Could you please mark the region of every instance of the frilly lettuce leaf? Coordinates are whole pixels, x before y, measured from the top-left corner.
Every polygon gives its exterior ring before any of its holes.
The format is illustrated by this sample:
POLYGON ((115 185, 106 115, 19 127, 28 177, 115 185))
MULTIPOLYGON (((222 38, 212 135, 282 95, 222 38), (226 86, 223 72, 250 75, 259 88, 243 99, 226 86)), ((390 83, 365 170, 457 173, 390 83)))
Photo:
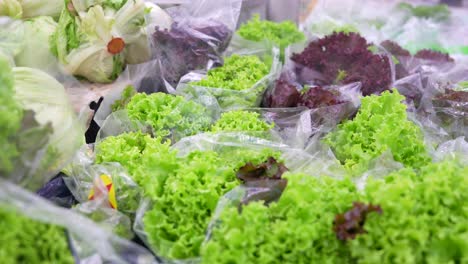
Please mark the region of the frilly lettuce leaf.
POLYGON ((13 170, 13 159, 19 156, 19 153, 15 141, 15 137, 21 126, 21 121, 23 117, 23 112, 20 104, 14 98, 14 77, 10 66, 6 58, 0 54, 0 144, 1 148, 0 161, 0 175, 9 175, 7 174, 13 170))
POLYGON ((392 92, 386 91, 380 96, 373 95, 362 99, 362 105, 356 117, 339 125, 337 129, 325 138, 326 143, 331 146, 337 158, 352 172, 361 173, 367 169, 370 161, 388 151, 392 153, 394 159, 411 168, 419 168, 428 163, 430 159, 423 141, 423 135, 419 127, 407 119, 406 107, 402 102, 405 98, 395 90, 392 92))
POLYGON ((42 223, 25 217, 6 205, 1 204, 0 207, 0 231, 4 242, 0 244, 0 257, 4 263, 58 263, 71 264, 75 263, 75 259, 71 253, 66 234, 62 228, 48 224, 42 223))
POLYGON ((149 95, 144 93, 137 93, 130 101, 127 105, 127 111, 130 119, 151 126, 153 134, 162 137, 169 137, 176 140, 186 136, 190 136, 208 130, 212 119, 208 110, 204 106, 193 101, 188 100, 181 96, 177 96, 161 93, 154 93, 149 95))

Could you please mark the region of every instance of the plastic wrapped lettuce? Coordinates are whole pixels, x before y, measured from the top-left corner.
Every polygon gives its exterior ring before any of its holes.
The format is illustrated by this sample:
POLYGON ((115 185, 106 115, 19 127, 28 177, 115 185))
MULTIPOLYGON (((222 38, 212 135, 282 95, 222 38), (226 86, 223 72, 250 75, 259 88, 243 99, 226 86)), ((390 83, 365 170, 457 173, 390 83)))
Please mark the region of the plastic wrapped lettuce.
MULTIPOLYGON (((291 45, 305 41, 305 36, 292 21, 285 21, 280 23, 264 20, 263 22, 258 14, 242 25, 241 26, 236 33, 243 39, 255 42, 267 41, 269 49, 275 46, 279 48, 281 53, 280 57, 283 62, 285 49, 291 45)), ((243 45, 241 43, 231 43, 232 46, 243 45)), ((239 42, 238 38, 234 37, 232 42, 239 42)))
POLYGON ((71 264, 75 262, 68 244, 68 239, 65 232, 62 228, 30 219, 21 214, 17 209, 2 203, 0 206, 0 229, 2 233, 2 238, 5 242, 0 244, 0 255, 5 263, 19 263, 23 262, 32 263, 67 263, 71 264))
POLYGON ((464 209, 466 182, 467 165, 453 159, 423 166, 419 173, 409 168, 398 171, 387 176, 383 179, 368 179, 365 189, 360 191, 349 178, 337 179, 325 176, 318 177, 302 174, 285 174, 288 184, 278 201, 267 206, 260 202, 252 202, 239 208, 239 195, 243 190, 236 189, 227 195, 219 205, 220 210, 219 217, 213 219, 212 227, 202 248, 201 263, 309 263, 314 261, 324 263, 419 263, 432 262, 436 263, 461 262, 467 257, 466 233, 467 223, 463 220, 466 216, 464 209))
POLYGON ((347 208, 358 196, 356 188, 351 180, 337 180, 327 176, 318 177, 297 173, 287 173, 283 176, 287 181, 287 185, 278 202, 272 203, 267 206, 261 201, 248 203, 240 209, 237 205, 240 201, 237 192, 242 193, 242 189, 238 189, 227 195, 225 203, 220 203, 220 212, 217 218, 213 218, 212 227, 201 250, 201 263, 308 263, 312 262, 331 263, 346 263, 346 254, 341 254, 344 244, 338 240, 333 232, 332 225, 335 214, 347 208))
POLYGON ((267 53, 250 54, 240 55, 234 54, 226 58, 223 66, 209 70, 205 76, 193 76, 189 74, 182 79, 180 84, 177 88, 177 92, 189 97, 202 98, 212 98, 217 101, 220 107, 227 110, 245 107, 255 107, 259 106, 264 92, 273 79, 276 77, 279 69, 278 50, 274 49, 273 56, 267 53))
POLYGON ((141 93, 134 93, 131 88, 124 92, 121 99, 116 101, 113 107, 117 111, 108 116, 103 123, 99 132, 100 139, 110 135, 118 135, 125 132, 136 131, 140 131, 175 142, 186 136, 202 133, 209 130, 211 123, 217 118, 219 110, 216 106, 212 107, 196 101, 187 99, 181 96, 163 93, 155 93, 151 94, 141 93))
POLYGON ((401 101, 405 98, 395 90, 391 92, 387 91, 380 96, 373 95, 362 99, 362 105, 355 118, 338 125, 337 129, 325 137, 325 142, 330 145, 336 156, 350 172, 359 174, 365 171, 369 168, 369 162, 387 151, 391 152, 395 160, 411 168, 419 168, 431 161, 427 152, 422 132, 420 128, 408 119, 406 111, 407 107, 401 101))
POLYGON ((194 0, 192 1, 185 1, 178 6, 170 9, 174 22, 169 29, 158 27, 152 36, 152 41, 157 62, 156 73, 156 78, 153 71, 147 79, 152 82, 147 88, 147 92, 168 91, 173 91, 182 77, 190 72, 195 71, 202 70, 206 71, 214 67, 221 65, 223 61, 222 56, 228 46, 237 23, 242 2, 241 0, 194 0))
POLYGON ((41 71, 35 69, 19 67, 11 68, 4 59, 0 57, 0 64, 2 68, 1 89, 3 102, 1 108, 4 113, 3 117, 1 138, 3 151, 0 159, 2 164, 0 171, 1 176, 31 189, 37 189, 59 171, 72 156, 82 143, 82 129, 69 103, 65 90, 61 84, 52 77, 41 71))
MULTIPOLYGON (((57 24, 52 17, 42 16, 24 21, 22 28, 23 39, 21 43, 21 50, 15 57, 15 64, 19 67, 27 67, 39 69, 51 73, 58 72, 57 61, 50 49, 49 37, 56 31, 57 24)), ((17 30, 21 30, 18 27, 17 30)))
POLYGON ((146 4, 143 0, 129 1, 104 1, 96 5, 90 4, 85 1, 66 1, 67 6, 62 10, 57 29, 51 38, 51 47, 54 54, 65 67, 68 73, 85 78, 92 82, 107 83, 116 79, 128 63, 132 64, 145 62, 151 58, 150 45, 148 41, 148 31, 145 17, 147 13, 156 12, 159 16, 159 20, 152 20, 151 25, 165 27, 170 24, 171 18, 157 6, 146 4))
POLYGON ((0 4, 0 16, 8 16, 14 18, 22 18, 26 19, 41 16, 47 16, 58 17, 64 6, 64 1, 60 0, 51 0, 53 1, 45 0, 3 0, 0 4))
POLYGON ((154 263, 154 257, 145 249, 129 241, 114 235, 97 225, 89 219, 71 210, 58 207, 38 196, 10 183, 0 179, 0 211, 2 216, 0 221, 3 237, 7 243, 0 244, 0 255, 9 263, 20 263, 26 261, 30 263, 102 263, 106 262, 117 263, 154 263))

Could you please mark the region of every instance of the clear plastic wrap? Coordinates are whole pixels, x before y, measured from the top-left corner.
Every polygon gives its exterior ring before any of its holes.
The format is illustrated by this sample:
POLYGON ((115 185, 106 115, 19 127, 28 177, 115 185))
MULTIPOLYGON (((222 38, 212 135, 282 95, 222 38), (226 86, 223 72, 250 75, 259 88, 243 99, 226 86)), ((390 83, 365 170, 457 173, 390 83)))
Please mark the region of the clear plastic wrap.
POLYGON ((1 177, 6 178, 22 186, 32 190, 36 190, 60 171, 72 157, 83 141, 82 135, 84 126, 70 105, 68 97, 63 86, 59 81, 73 79, 59 72, 53 76, 37 69, 22 67, 11 67, 3 56, 0 56, 0 61, 3 81, 1 89, 4 91, 2 99, 8 101, 8 103, 3 102, 1 111, 7 113, 12 116, 2 122, 2 141, 6 140, 7 144, 2 144, 4 149, 2 161, 6 158, 9 162, 0 168, 1 177))
MULTIPOLYGON (((243 183, 251 188, 245 197, 245 201, 264 199, 275 200, 284 188, 285 181, 280 178, 286 167, 289 171, 313 172, 319 175, 324 171, 333 171, 336 177, 344 176, 345 172, 337 162, 324 157, 322 153, 309 154, 300 149, 295 149, 281 143, 277 143, 238 132, 236 133, 207 133, 185 138, 173 145, 172 149, 177 151, 178 158, 182 161, 186 160, 191 161, 196 156, 208 158, 219 155, 229 156, 225 163, 219 164, 208 161, 209 167, 205 160, 194 163, 181 163, 179 169, 190 183, 176 184, 178 180, 167 180, 165 194, 152 200, 145 200, 141 205, 137 213, 134 229, 141 239, 153 250, 155 254, 166 258, 170 255, 170 263, 190 263, 197 262, 197 253, 191 238, 187 238, 183 234, 174 237, 165 235, 164 230, 172 233, 187 227, 187 221, 197 228, 197 244, 202 241, 207 227, 202 223, 207 223, 214 211, 217 200, 213 195, 214 189, 228 190, 243 183), (176 211, 185 210, 185 219, 172 218, 170 223, 168 219, 174 213, 161 211, 170 204, 176 211), (180 255, 174 253, 184 251, 185 247, 181 248, 181 241, 188 241, 187 247, 194 248, 190 252, 190 258, 173 258, 180 255), (226 182, 213 179, 226 177, 226 173, 237 175, 229 178, 226 182), (230 168, 231 158, 243 160, 235 162, 240 167, 230 168), (161 219, 162 223, 147 222, 151 219, 161 219), (192 220, 194 208, 199 216, 192 220), (207 187, 202 190, 198 189, 200 184, 207 187), (155 241, 155 233, 162 235, 155 241), (166 199, 172 196, 171 203, 166 199), (196 180, 208 177, 204 180, 196 180), (269 157, 267 161, 263 159, 269 157), (169 222, 172 227, 168 227, 169 222), (187 172, 186 167, 190 168, 187 172), (191 193, 188 197, 187 192, 191 193)), ((171 176, 175 179, 180 176, 171 176)))
POLYGON ((176 94, 180 94, 189 98, 199 98, 204 100, 217 101, 220 107, 224 110, 249 107, 256 107, 260 105, 262 98, 264 92, 267 88, 278 76, 281 66, 279 59, 279 51, 276 47, 271 50, 266 50, 262 48, 256 49, 244 49, 235 51, 236 56, 258 56, 266 65, 270 66, 270 72, 256 82, 252 87, 241 90, 228 89, 224 87, 205 87, 191 83, 204 79, 207 75, 196 73, 186 74, 181 80, 176 90, 176 94))
POLYGON ((60 208, 37 196, 13 184, 0 180, 0 204, 6 205, 17 210, 26 217, 42 222, 47 223, 65 228, 70 236, 70 247, 73 251, 74 256, 78 258, 81 263, 100 263, 108 261, 114 263, 155 263, 154 257, 148 251, 133 243, 112 234, 99 227, 89 219, 67 209, 60 208))
POLYGON ((227 47, 235 29, 240 10, 242 0, 225 0, 221 1, 207 0, 198 0, 184 3, 179 6, 169 8, 168 11, 174 21, 170 29, 166 30, 157 28, 152 37, 155 56, 158 76, 151 86, 146 88, 146 92, 162 91, 167 90, 174 90, 182 76, 192 71, 199 70, 207 70, 211 68, 222 64, 222 60, 221 56, 227 47))

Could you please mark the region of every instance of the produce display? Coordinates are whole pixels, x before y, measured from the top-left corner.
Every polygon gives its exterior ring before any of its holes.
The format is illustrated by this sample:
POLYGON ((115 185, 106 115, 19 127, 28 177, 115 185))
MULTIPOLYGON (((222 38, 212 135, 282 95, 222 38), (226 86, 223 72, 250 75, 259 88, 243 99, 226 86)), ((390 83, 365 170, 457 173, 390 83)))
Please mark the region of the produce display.
POLYGON ((147 0, 54 1, 34 0, 6 0, 0 2, 0 228, 0 259, 7 263, 299 263, 468 263, 468 68, 467 8, 414 2, 319 0, 310 14, 298 24, 291 21, 273 22, 254 15, 245 23, 237 23, 244 0, 196 0, 169 5, 147 0))

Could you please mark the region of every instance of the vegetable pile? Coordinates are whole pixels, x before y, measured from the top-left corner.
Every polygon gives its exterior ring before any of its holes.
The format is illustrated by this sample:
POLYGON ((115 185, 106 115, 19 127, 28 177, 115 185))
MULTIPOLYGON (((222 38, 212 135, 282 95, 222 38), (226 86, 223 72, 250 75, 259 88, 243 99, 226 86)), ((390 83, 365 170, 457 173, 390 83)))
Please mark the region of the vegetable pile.
POLYGON ((263 20, 256 13, 247 21, 237 21, 243 0, 194 0, 178 5, 160 7, 148 0, 53 1, 33 0, 6 0, 0 2, 0 257, 7 263, 371 263, 468 263, 468 137, 468 60, 464 51, 468 11, 441 5, 424 5, 330 0, 316 5, 310 16, 297 25, 292 20, 279 23, 263 20))

